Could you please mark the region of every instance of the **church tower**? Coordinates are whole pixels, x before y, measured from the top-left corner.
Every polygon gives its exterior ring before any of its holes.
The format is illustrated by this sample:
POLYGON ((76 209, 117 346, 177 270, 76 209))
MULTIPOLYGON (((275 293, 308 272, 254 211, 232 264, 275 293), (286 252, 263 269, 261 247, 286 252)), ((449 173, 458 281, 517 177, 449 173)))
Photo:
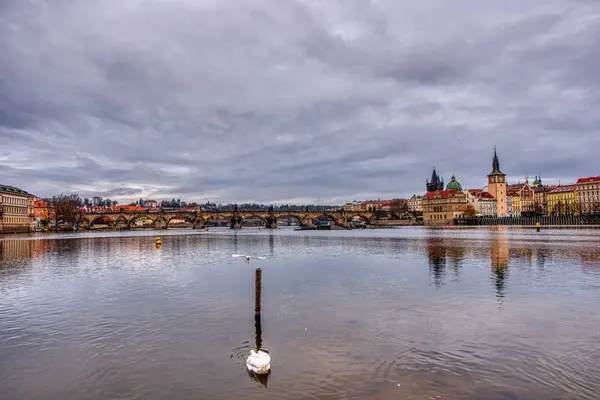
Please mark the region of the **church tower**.
POLYGON ((500 170, 498 157, 496 152, 496 148, 494 145, 494 153, 492 166, 493 168, 492 172, 488 176, 488 192, 497 200, 498 213, 498 217, 508 216, 508 213, 506 175, 500 170))

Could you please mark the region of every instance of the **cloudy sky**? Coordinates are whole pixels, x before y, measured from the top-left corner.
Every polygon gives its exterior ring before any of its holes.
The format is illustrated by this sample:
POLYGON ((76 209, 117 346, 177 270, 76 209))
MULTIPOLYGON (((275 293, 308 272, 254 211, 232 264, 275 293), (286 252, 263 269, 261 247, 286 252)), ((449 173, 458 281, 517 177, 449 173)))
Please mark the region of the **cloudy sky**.
POLYGON ((593 0, 371 0, 0 0, 0 183, 15 185, 43 197, 74 190, 85 196, 100 195, 124 202, 142 197, 245 202, 339 203, 354 199, 400 197, 423 192, 433 164, 448 182, 453 173, 465 187, 483 187, 490 169, 493 146, 497 145, 503 171, 514 181, 541 173, 547 182, 571 182, 579 176, 600 175, 600 2, 593 0))

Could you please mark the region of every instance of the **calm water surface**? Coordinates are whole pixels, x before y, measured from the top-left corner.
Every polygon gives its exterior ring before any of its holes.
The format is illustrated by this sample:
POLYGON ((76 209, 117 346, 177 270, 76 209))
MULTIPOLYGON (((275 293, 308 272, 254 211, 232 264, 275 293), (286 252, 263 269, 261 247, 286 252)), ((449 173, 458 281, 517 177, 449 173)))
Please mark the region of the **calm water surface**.
POLYGON ((417 228, 379 231, 308 232, 255 230, 202 232, 162 231, 163 247, 156 249, 153 232, 77 234, 18 238, 0 237, 0 398, 7 399, 319 399, 599 399, 600 387, 600 230, 514 230, 510 229, 430 230, 417 228), (271 376, 260 382, 247 374, 244 361, 255 342, 254 313, 254 267, 263 268, 262 341, 273 357, 271 376), (234 253, 263 255, 269 258, 247 264, 230 256, 234 253))

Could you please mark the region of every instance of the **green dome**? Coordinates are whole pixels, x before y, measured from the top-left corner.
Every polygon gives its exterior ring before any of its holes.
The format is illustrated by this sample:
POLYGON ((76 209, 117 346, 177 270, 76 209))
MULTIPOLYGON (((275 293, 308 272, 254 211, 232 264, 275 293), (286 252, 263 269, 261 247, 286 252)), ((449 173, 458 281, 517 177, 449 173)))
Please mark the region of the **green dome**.
POLYGON ((446 189, 447 190, 462 190, 462 186, 460 184, 456 179, 454 175, 451 177, 451 181, 447 184, 446 189))

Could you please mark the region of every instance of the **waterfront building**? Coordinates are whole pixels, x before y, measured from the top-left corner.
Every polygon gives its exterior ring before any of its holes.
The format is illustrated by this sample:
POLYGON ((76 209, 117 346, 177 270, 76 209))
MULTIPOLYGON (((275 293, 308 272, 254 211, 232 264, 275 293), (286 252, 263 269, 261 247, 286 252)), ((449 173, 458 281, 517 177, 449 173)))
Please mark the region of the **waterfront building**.
POLYGON ((556 186, 545 186, 541 185, 541 181, 538 181, 540 186, 533 186, 534 193, 535 205, 535 209, 538 214, 547 215, 548 213, 548 201, 547 197, 549 192, 550 192, 556 188, 556 186))
POLYGON ((156 200, 152 200, 151 199, 147 200, 144 200, 143 203, 143 207, 146 208, 156 208, 158 207, 158 203, 156 200))
POLYGON ((576 187, 579 209, 581 214, 600 214, 600 176, 593 176, 595 177, 580 178, 577 180, 576 187))
POLYGON ((548 215, 554 215, 558 216, 565 215, 571 216, 579 213, 578 207, 577 186, 575 185, 567 185, 563 186, 559 186, 555 188, 547 193, 547 199, 548 215))
POLYGON ((408 200, 408 211, 415 212, 422 212, 423 210, 422 203, 423 197, 421 196, 417 196, 416 194, 412 194, 414 195, 408 200))
POLYGON ((496 199, 488 192, 483 191, 476 194, 477 209, 479 214, 483 216, 487 216, 498 217, 498 203, 496 199))
POLYGON ((517 217, 521 216, 521 204, 520 200, 519 191, 518 190, 516 191, 509 191, 507 195, 507 199, 511 199, 509 201, 510 206, 509 207, 509 215, 512 216, 517 217))
POLYGON ((508 193, 507 194, 507 214, 508 216, 512 216, 513 214, 513 210, 512 197, 513 196, 508 193))
POLYGON ((426 186, 427 190, 427 192, 431 192, 440 191, 444 190, 444 181, 440 177, 436 171, 435 167, 434 165, 432 174, 431 181, 427 180, 426 186))
POLYGON ((366 209, 366 205, 362 202, 360 202, 355 200, 353 201, 345 204, 342 208, 346 211, 358 212, 359 211, 365 211, 366 209))
POLYGON ((35 199, 33 205, 33 219, 34 227, 37 229, 41 228, 47 225, 51 225, 55 223, 56 218, 55 209, 49 202, 43 199, 35 199))
POLYGON ((497 202, 497 216, 502 217, 508 215, 507 196, 506 174, 500 171, 499 160, 496 152, 496 148, 494 148, 494 153, 492 165, 492 172, 488 176, 488 191, 497 202))
POLYGON ((0 233, 24 232, 28 232, 32 231, 34 227, 33 223, 34 209, 34 196, 21 189, 12 186, 4 185, 0 185, 0 233))
POLYGON ((468 191, 456 190, 441 190, 443 191, 427 192, 422 200, 423 214, 423 218, 425 225, 452 225, 455 218, 461 218, 465 210, 468 203, 468 191))
MULTIPOLYGON (((520 199, 520 211, 519 209, 521 215, 532 213, 536 211, 535 198, 535 194, 533 188, 529 184, 527 178, 525 183, 518 192, 518 195, 520 199)), ((513 206, 514 209, 514 203, 513 206)))

